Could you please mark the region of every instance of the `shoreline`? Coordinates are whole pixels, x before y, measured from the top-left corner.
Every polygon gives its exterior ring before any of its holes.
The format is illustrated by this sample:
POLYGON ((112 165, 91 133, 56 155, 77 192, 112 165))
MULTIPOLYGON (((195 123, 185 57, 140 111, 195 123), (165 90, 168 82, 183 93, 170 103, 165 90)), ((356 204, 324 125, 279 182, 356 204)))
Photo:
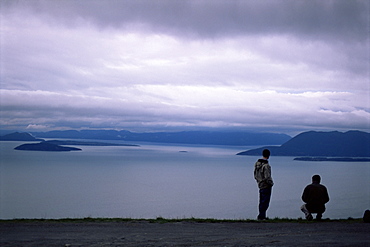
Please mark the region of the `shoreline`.
POLYGON ((256 219, 226 219, 204 218, 165 218, 161 217, 153 218, 110 218, 88 217, 82 218, 55 218, 57 219, 49 218, 22 218, 4 219, 0 219, 0 223, 7 222, 67 222, 85 223, 92 222, 98 223, 101 222, 137 222, 160 223, 171 223, 182 222, 205 223, 301 223, 324 222, 339 222, 356 223, 363 222, 363 218, 354 218, 350 217, 346 219, 335 219, 325 218, 321 220, 316 220, 308 221, 302 218, 273 218, 261 221, 256 219))

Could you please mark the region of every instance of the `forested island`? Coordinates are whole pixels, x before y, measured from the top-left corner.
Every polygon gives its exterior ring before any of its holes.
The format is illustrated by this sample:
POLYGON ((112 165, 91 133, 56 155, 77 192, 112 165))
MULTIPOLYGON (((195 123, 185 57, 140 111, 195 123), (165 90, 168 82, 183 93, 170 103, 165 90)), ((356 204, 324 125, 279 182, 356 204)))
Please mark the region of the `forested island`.
POLYGON ((61 146, 62 145, 68 145, 89 146, 138 146, 140 145, 126 144, 105 143, 103 142, 92 142, 74 141, 66 140, 68 141, 53 140, 49 141, 43 141, 39 143, 22 144, 14 149, 18 150, 39 151, 80 151, 83 149, 73 147, 69 147, 61 146))
POLYGON ((23 144, 14 148, 16 150, 35 151, 53 151, 60 152, 77 151, 81 151, 81 149, 79 148, 62 146, 53 144, 51 143, 43 142, 39 142, 41 143, 35 143, 23 144))
POLYGON ((313 158, 306 158, 308 157, 323 157, 327 158, 331 157, 340 158, 344 161, 347 161, 343 158, 354 157, 358 157, 365 158, 370 157, 370 133, 358 131, 349 131, 344 133, 336 131, 330 132, 325 132, 310 131, 299 134, 280 146, 266 146, 238 153, 237 155, 261 155, 263 149, 270 149, 272 156, 300 156, 305 157, 304 159, 308 160, 309 159, 313 161, 313 158))

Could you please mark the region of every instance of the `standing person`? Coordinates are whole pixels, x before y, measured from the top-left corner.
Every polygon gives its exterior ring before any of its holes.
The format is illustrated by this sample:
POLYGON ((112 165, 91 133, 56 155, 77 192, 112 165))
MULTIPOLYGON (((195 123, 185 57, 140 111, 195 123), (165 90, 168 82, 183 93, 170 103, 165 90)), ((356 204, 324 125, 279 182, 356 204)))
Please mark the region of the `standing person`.
POLYGON ((325 211, 325 205, 329 200, 329 196, 327 190, 327 189, 324 185, 320 184, 321 178, 319 175, 314 175, 312 178, 312 184, 307 185, 304 190, 302 195, 302 199, 306 204, 302 205, 301 208, 302 212, 304 213, 307 220, 312 220, 313 218, 312 213, 316 213, 316 219, 321 221, 322 215, 325 211))
POLYGON ((258 160, 255 164, 254 173, 254 177, 256 180, 258 185, 259 191, 259 214, 257 218, 259 220, 265 220, 266 218, 266 212, 269 206, 272 191, 272 187, 274 184, 271 175, 271 168, 268 162, 268 160, 270 156, 270 152, 268 149, 264 149, 262 153, 262 158, 258 160))

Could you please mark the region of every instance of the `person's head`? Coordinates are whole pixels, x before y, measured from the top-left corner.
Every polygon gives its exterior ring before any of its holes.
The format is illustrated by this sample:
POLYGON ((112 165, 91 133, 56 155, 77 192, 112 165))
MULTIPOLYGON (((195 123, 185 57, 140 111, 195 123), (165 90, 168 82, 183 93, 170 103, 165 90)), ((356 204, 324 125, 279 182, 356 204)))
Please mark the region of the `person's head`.
POLYGON ((268 149, 264 149, 262 153, 262 156, 267 159, 270 157, 270 151, 268 149))
POLYGON ((314 175, 312 178, 312 182, 320 183, 321 179, 322 178, 318 175, 314 175))

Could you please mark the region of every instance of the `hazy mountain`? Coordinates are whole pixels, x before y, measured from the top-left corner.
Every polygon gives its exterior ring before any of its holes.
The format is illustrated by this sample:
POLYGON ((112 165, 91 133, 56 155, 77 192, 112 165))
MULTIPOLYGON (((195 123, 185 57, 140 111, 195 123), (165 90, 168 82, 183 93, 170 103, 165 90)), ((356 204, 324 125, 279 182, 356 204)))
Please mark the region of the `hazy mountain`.
POLYGON ((137 147, 140 145, 128 144, 109 143, 103 142, 93 142, 81 141, 63 140, 49 140, 44 142, 47 143, 57 145, 69 145, 88 146, 133 146, 137 147))
POLYGON ((198 131, 170 132, 135 133, 124 130, 120 131, 108 130, 82 130, 80 131, 72 130, 66 131, 34 132, 32 134, 38 137, 47 138, 58 138, 81 139, 119 140, 128 141, 141 141, 148 142, 171 143, 194 144, 217 145, 238 145, 242 146, 251 145, 280 145, 290 139, 292 138, 285 134, 263 133, 236 132, 198 131))
POLYGON ((31 134, 23 132, 22 133, 18 132, 14 132, 14 133, 7 134, 2 136, 0 136, 0 141, 43 141, 43 139, 38 139, 32 136, 31 134))
POLYGON ((307 156, 340 157, 370 157, 370 133, 358 131, 349 131, 344 133, 336 131, 330 132, 322 132, 310 131, 299 134, 280 146, 267 146, 238 153, 238 155, 261 155, 263 149, 267 148, 270 149, 272 156, 307 156))

